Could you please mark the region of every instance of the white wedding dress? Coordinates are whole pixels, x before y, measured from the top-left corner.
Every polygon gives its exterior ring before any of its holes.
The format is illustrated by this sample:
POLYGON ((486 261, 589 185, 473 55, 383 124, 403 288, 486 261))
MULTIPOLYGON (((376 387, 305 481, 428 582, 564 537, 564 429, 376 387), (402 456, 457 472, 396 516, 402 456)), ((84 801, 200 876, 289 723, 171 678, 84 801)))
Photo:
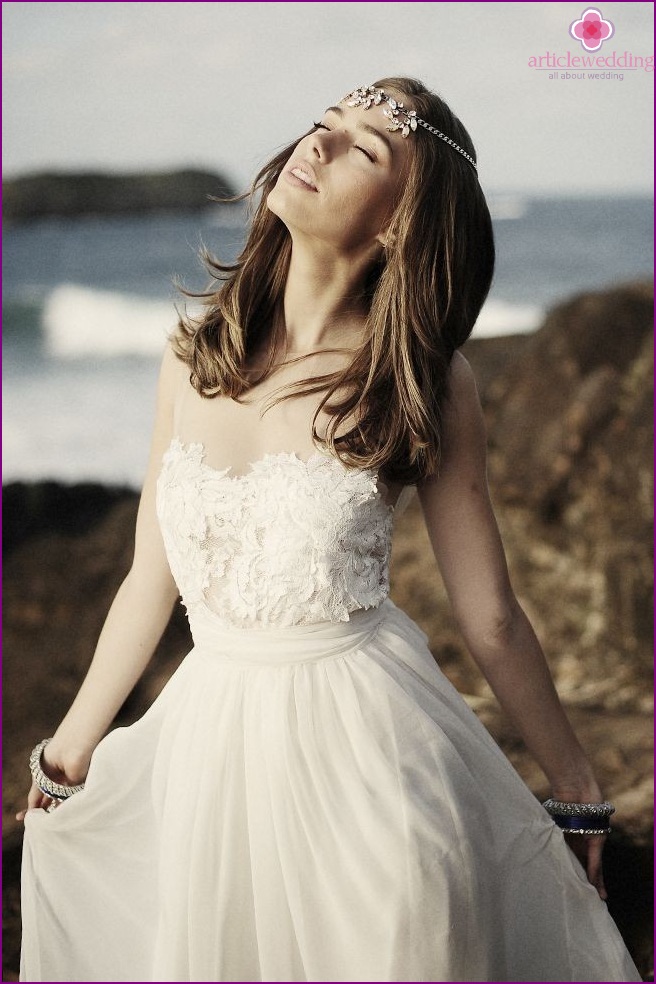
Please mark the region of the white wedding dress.
POLYGON ((290 453, 268 454, 241 477, 206 465, 202 446, 174 440, 166 453, 158 485, 157 508, 169 561, 188 612, 195 645, 141 720, 110 732, 95 749, 84 789, 50 813, 37 809, 26 814, 22 876, 23 935, 21 981, 641 981, 614 923, 564 837, 431 656, 424 632, 388 599, 388 566, 394 509, 385 503, 374 471, 353 469, 318 451, 307 462, 290 453))

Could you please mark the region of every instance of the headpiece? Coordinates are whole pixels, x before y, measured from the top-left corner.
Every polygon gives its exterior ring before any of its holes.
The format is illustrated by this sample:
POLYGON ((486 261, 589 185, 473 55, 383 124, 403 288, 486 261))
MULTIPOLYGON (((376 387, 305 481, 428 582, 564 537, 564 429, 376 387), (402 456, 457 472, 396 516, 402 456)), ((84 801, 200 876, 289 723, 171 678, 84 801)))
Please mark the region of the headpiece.
POLYGON ((417 117, 416 111, 404 109, 402 102, 398 102, 383 91, 385 90, 371 86, 357 88, 343 98, 347 101, 347 106, 362 106, 365 110, 384 101, 389 108, 383 108, 383 114, 389 117, 391 122, 385 127, 389 131, 401 130, 404 139, 420 125, 444 141, 463 156, 477 170, 476 161, 462 148, 453 140, 427 122, 417 117))

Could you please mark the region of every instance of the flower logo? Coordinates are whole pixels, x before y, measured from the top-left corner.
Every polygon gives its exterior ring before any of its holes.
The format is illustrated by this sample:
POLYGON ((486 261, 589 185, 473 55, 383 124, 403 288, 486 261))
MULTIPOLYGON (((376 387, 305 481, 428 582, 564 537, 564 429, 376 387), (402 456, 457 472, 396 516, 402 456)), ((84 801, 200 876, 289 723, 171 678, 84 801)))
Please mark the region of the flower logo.
POLYGON ((572 22, 569 28, 569 33, 575 40, 579 40, 586 51, 596 51, 600 49, 601 45, 613 35, 614 29, 612 22, 603 18, 601 11, 596 8, 587 8, 579 20, 572 22))

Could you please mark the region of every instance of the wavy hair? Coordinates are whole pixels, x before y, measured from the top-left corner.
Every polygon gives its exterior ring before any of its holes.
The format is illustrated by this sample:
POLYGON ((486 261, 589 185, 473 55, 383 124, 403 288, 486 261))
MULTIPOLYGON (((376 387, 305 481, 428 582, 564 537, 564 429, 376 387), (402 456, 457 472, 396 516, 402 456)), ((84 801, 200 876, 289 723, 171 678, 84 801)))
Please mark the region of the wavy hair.
MULTIPOLYGON (((407 175, 387 229, 388 246, 371 265, 363 293, 369 308, 361 343, 346 368, 333 373, 309 377, 278 389, 270 396, 264 411, 282 400, 325 391, 311 423, 314 445, 327 448, 347 465, 377 469, 391 480, 410 484, 439 471, 444 403, 448 396, 448 371, 453 352, 467 340, 489 291, 494 271, 495 253, 492 224, 487 204, 472 164, 442 140, 419 126, 414 133, 407 175), (317 417, 323 409, 330 419, 324 439, 316 432, 317 417)), ((184 295, 203 299, 203 310, 199 317, 180 316, 173 338, 174 350, 190 369, 190 382, 203 397, 228 396, 236 400, 275 371, 275 353, 286 338, 281 306, 291 253, 291 235, 282 221, 267 208, 266 200, 299 141, 295 140, 263 166, 245 194, 213 200, 232 203, 248 198, 250 224, 244 248, 233 265, 223 264, 203 247, 200 254, 214 282, 208 291, 197 293, 179 288, 184 295), (248 371, 249 358, 262 342, 267 353, 265 368, 255 378, 248 371), (260 188, 263 194, 253 216, 253 198, 260 188)), ((419 117, 446 134, 476 159, 476 152, 468 132, 440 96, 428 90, 418 79, 388 76, 373 84, 408 98, 419 117)))

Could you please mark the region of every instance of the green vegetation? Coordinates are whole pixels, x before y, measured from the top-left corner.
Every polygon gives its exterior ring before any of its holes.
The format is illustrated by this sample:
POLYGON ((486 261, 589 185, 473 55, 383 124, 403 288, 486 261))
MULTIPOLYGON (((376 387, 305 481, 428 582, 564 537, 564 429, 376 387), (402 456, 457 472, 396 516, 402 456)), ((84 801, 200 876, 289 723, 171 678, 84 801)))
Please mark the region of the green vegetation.
POLYGON ((155 173, 115 174, 94 172, 44 172, 2 181, 3 220, 13 222, 22 222, 50 216, 75 217, 86 215, 146 214, 161 211, 187 211, 201 209, 209 204, 208 196, 232 196, 236 193, 226 178, 214 173, 192 169, 155 173))

